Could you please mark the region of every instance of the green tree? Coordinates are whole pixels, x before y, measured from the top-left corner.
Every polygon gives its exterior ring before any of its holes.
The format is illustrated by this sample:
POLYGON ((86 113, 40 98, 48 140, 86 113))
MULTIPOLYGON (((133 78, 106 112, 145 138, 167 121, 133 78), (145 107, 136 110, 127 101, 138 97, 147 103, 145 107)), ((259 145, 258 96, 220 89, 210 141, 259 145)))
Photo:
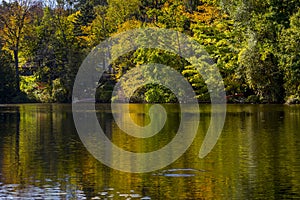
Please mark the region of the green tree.
POLYGON ((118 25, 122 24, 123 23, 128 20, 133 18, 140 13, 140 9, 141 1, 139 0, 129 0, 125 1, 121 0, 109 0, 108 3, 108 8, 107 12, 108 18, 109 18, 115 22, 114 26, 117 30, 118 25))
POLYGON ((96 17, 95 7, 99 6, 105 6, 107 5, 107 1, 105 0, 79 0, 76 4, 76 6, 75 6, 79 12, 74 23, 75 27, 75 34, 79 36, 87 36, 87 34, 82 31, 84 30, 82 30, 84 27, 89 25, 96 17))
POLYGON ((26 33, 25 29, 27 25, 31 22, 30 17, 30 9, 35 6, 35 2, 30 0, 15 0, 8 3, 4 1, 2 3, 0 6, 0 26, 2 27, 1 32, 3 38, 5 42, 5 48, 13 52, 14 61, 15 65, 16 89, 19 93, 20 89, 20 85, 19 62, 19 54, 21 43, 26 33))
POLYGON ((279 42, 280 40, 280 49, 279 54, 280 62, 280 66, 284 73, 284 86, 286 94, 286 100, 291 101, 300 100, 300 47, 299 49, 300 43, 300 9, 298 12, 291 16, 290 21, 290 28, 284 29, 280 35, 279 42))
POLYGON ((0 47, 0 93, 0 103, 10 103, 15 96, 16 95, 15 84, 16 84, 15 81, 14 73, 11 63, 12 65, 12 58, 10 54, 2 49, 2 44, 0 47))
POLYGON ((86 46, 79 37, 74 34, 75 27, 74 24, 78 15, 78 12, 68 15, 66 13, 60 14, 55 13, 54 18, 54 23, 56 28, 55 30, 53 42, 52 44, 54 48, 56 66, 59 78, 64 92, 65 90, 64 99, 60 101, 67 102, 65 101, 71 102, 73 84, 75 77, 80 66, 83 60, 87 53, 85 48, 86 46))
MULTIPOLYGON (((192 24, 191 29, 193 32, 193 36, 203 47, 209 54, 213 59, 217 66, 220 72, 223 77, 226 91, 228 95, 233 95, 236 93, 244 93, 246 89, 245 86, 244 81, 237 71, 238 67, 238 54, 240 50, 240 43, 239 38, 235 35, 239 35, 238 30, 234 26, 234 21, 230 19, 228 15, 224 14, 216 7, 207 5, 203 5, 198 8, 200 12, 194 14, 194 19, 198 19, 192 24)), ((191 69, 191 66, 187 66, 183 73, 188 76, 188 74, 195 74, 192 76, 190 76, 191 80, 195 86, 197 85, 199 95, 203 92, 204 88, 204 82, 197 78, 199 76, 196 72, 191 69), (196 76, 193 78, 191 77, 196 76)))
POLYGON ((86 46, 87 46, 80 36, 75 35, 74 31, 75 29, 75 22, 79 13, 79 11, 69 15, 68 12, 55 8, 45 7, 43 10, 43 15, 34 25, 32 30, 33 34, 30 34, 26 42, 29 53, 27 57, 28 65, 35 69, 33 73, 33 77, 24 77, 25 82, 27 81, 25 88, 28 95, 33 94, 38 101, 47 102, 59 101, 60 102, 67 102, 71 101, 73 82, 78 69, 86 53, 86 46))
POLYGON ((283 99, 283 90, 282 86, 283 84, 282 73, 278 65, 278 59, 276 55, 276 50, 278 47, 277 33, 278 34, 282 26, 284 26, 283 21, 279 19, 278 15, 274 10, 283 9, 278 1, 238 1, 234 2, 230 1, 222 1, 222 5, 235 21, 235 25, 240 31, 238 37, 242 37, 242 47, 239 56, 239 64, 240 66, 239 71, 243 76, 248 85, 260 99, 269 102, 281 102, 283 99))
POLYGON ((190 24, 186 7, 182 1, 166 1, 161 8, 157 9, 158 8, 150 9, 147 13, 150 19, 151 17, 156 20, 152 22, 158 27, 174 29, 181 32, 188 31, 190 27, 189 28, 190 24))
POLYGON ((274 14, 270 13, 266 13, 268 14, 253 16, 252 23, 253 23, 252 27, 248 29, 248 39, 244 42, 244 46, 239 54, 240 71, 242 71, 248 84, 250 88, 254 90, 257 96, 263 100, 269 102, 281 102, 283 99, 283 91, 282 84, 283 86, 282 74, 280 69, 278 65, 278 60, 276 56, 277 42, 277 34, 279 25, 272 20, 274 14))

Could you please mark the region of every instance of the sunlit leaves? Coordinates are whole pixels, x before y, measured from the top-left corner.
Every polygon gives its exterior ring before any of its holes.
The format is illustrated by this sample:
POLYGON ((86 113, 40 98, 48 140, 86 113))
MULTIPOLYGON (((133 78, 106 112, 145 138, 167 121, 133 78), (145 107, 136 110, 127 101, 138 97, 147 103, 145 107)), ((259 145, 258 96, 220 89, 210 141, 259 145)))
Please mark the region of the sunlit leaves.
MULTIPOLYGON (((222 75, 228 96, 241 92, 246 96, 255 94, 260 99, 269 102, 280 102, 285 97, 299 97, 300 63, 299 40, 300 24, 299 1, 293 0, 272 1, 234 0, 205 0, 201 1, 187 0, 125 0, 72 0, 62 1, 50 0, 45 3, 28 0, 13 0, 9 3, 3 2, 0 6, 0 32, 4 50, 10 52, 12 56, 10 63, 15 63, 15 74, 18 74, 19 67, 23 67, 29 74, 20 73, 26 76, 33 75, 35 84, 46 84, 39 92, 47 94, 40 97, 45 101, 70 101, 73 81, 79 67, 85 56, 102 41, 112 36, 132 29, 144 27, 155 27, 171 29, 179 31, 192 37, 203 46, 215 63, 222 75)), ((200 100, 205 100, 209 99, 207 87, 205 82, 194 66, 178 55, 158 49, 141 49, 125 54, 113 62, 105 81, 105 88, 111 90, 119 79, 131 69, 149 63, 157 63, 170 66, 182 74, 191 84, 200 100)), ((150 102, 159 99, 170 103, 172 98, 170 91, 156 85, 147 85, 136 93, 137 100, 150 102)), ((171 45, 175 52, 182 53, 178 42, 171 45)), ((160 36, 152 40, 159 46, 159 42, 167 38, 160 36)), ((124 40, 121 45, 130 45, 131 40, 124 40)), ((23 85, 23 91, 34 92, 27 88, 23 85)), ((14 83, 18 76, 12 77, 8 75, 14 83)), ((103 101, 109 100, 106 94, 103 101)), ((6 62, 7 58, 0 57, 6 62)), ((171 38, 176 38, 175 33, 171 38)))
POLYGON ((280 66, 284 73, 284 80, 285 82, 284 87, 286 91, 287 98, 294 99, 300 99, 300 47, 299 49, 300 43, 300 9, 296 14, 291 17, 290 22, 290 28, 283 30, 281 34, 279 39, 280 43, 280 51, 279 55, 280 61, 280 66))

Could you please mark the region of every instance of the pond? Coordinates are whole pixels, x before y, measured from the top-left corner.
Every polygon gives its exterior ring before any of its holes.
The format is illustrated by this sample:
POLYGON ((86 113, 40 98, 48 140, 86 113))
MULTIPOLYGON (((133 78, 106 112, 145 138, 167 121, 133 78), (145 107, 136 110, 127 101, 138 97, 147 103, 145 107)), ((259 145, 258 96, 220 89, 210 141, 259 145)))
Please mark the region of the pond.
MULTIPOLYGON (((82 143, 78 135, 74 124, 71 105, 63 104, 24 104, 19 105, 0 105, 0 199, 6 198, 11 199, 178 199, 283 199, 300 198, 300 106, 274 105, 227 105, 227 112, 225 124, 221 136, 213 149, 203 160, 198 157, 199 151, 207 130, 211 117, 209 105, 200 105, 200 120, 197 135, 192 144, 184 154, 173 163, 161 169, 146 173, 131 173, 119 171, 106 166, 93 157, 82 143)), ((117 126, 110 109, 110 105, 101 104, 96 106, 98 119, 107 136, 113 143, 126 150, 134 152, 150 152, 161 148, 170 142, 176 133, 180 119, 180 110, 177 105, 168 104, 163 105, 167 111, 168 117, 164 127, 158 134, 150 138, 138 139, 124 133, 117 126)), ((124 104, 119 107, 129 106, 131 111, 131 117, 138 125, 145 125, 150 122, 146 112, 152 105, 142 104, 124 104)), ((189 117, 192 122, 194 114, 189 117)))

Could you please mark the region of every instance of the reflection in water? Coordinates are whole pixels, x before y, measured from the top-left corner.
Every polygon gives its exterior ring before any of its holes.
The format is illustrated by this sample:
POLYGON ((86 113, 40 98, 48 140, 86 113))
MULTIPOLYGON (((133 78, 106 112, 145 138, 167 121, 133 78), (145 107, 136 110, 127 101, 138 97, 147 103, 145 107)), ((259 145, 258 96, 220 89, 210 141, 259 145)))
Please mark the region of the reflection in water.
MULTIPOLYGON (((198 159, 198 153, 210 121, 210 105, 200 105, 200 123, 197 138, 187 152, 179 159, 168 167, 151 173, 139 174, 125 173, 108 168, 96 160, 86 151, 79 138, 74 127, 70 105, 51 104, 33 105, 18 105, 0 106, 0 198, 39 199, 144 199, 286 199, 300 197, 300 106, 266 105, 229 105, 226 122, 222 135, 211 153, 203 159, 198 159)), ((108 105, 97 105, 97 115, 100 123, 107 135, 116 145, 133 152, 148 152, 159 149, 170 142, 176 133, 180 119, 178 105, 164 105, 168 114, 168 119, 162 131, 153 137, 145 139, 138 139, 124 133, 116 126, 108 105)), ((130 109, 132 120, 141 125, 149 124, 149 116, 147 115, 150 105, 141 105, 131 104, 130 109)), ((184 123, 192 124, 193 116, 199 113, 188 111, 190 121, 184 123)))

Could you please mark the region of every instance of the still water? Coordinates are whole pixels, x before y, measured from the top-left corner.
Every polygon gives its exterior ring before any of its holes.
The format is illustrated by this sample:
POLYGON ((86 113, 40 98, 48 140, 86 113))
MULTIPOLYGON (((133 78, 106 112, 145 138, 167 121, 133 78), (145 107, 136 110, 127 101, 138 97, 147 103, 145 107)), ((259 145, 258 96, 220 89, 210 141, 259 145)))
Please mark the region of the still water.
MULTIPOLYGON (((126 173, 111 169, 95 159, 86 149, 81 142, 77 133, 73 122, 71 105, 51 104, 31 104, 27 105, 0 105, 0 199, 170 199, 287 199, 300 198, 300 106, 272 105, 228 105, 224 129, 214 149, 203 160, 198 157, 200 147, 207 130, 211 117, 209 105, 200 105, 200 120, 197 136, 187 152, 171 165, 155 172, 138 174, 126 173)), ((96 105, 98 119, 103 129, 112 142, 122 148, 134 152, 141 152, 157 150, 170 142, 176 133, 180 119, 180 110, 177 105, 164 105, 168 114, 168 118, 164 127, 158 135, 145 139, 136 139, 126 134, 119 129, 113 119, 109 105, 96 105)), ((149 121, 147 111, 151 105, 137 104, 130 104, 131 117, 138 125, 146 125, 149 121)), ((190 118, 192 122, 194 112, 190 118)))

